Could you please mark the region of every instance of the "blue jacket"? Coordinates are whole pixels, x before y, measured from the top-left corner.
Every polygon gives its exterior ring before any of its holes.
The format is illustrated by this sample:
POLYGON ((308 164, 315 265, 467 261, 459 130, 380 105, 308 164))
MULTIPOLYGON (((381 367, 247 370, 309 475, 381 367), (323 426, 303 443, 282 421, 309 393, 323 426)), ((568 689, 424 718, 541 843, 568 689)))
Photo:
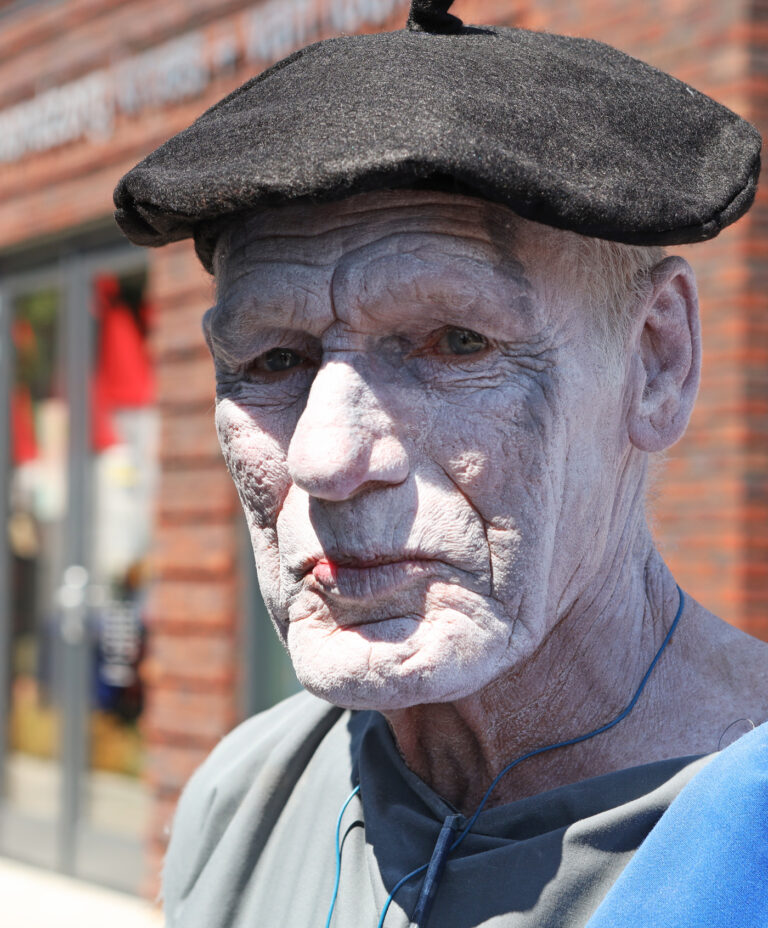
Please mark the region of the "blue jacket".
POLYGON ((768 722, 747 734, 719 754, 684 788, 653 829, 588 923, 586 928, 768 928, 768 722))

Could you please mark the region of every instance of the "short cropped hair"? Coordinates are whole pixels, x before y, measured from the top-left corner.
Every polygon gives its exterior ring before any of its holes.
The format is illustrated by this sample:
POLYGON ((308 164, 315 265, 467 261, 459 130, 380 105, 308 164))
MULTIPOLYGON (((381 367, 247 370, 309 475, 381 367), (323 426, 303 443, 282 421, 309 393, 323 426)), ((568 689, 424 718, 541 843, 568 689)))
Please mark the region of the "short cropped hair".
POLYGON ((651 270, 666 257, 666 250, 660 246, 636 246, 595 238, 537 223, 515 215, 509 217, 505 223, 514 254, 523 264, 529 276, 539 282, 544 300, 550 296, 548 282, 559 288, 566 287, 566 292, 583 294, 593 313, 599 345, 609 363, 616 360, 618 349, 624 345, 629 335, 636 310, 651 288, 651 270))
POLYGON ((579 239, 580 263, 585 266, 586 288, 591 295, 595 316, 603 342, 603 347, 609 350, 623 346, 628 338, 634 316, 633 311, 648 293, 651 285, 651 272, 666 256, 666 250, 660 246, 636 246, 582 236, 574 236, 579 239))

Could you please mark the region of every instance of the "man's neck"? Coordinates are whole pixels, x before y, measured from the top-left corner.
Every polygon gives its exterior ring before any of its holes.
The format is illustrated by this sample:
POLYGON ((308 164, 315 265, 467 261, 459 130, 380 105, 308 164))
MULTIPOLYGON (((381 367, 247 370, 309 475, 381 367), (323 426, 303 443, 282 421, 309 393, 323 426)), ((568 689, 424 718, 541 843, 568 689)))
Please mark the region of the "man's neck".
MULTIPOLYGON (((609 590, 591 588, 572 605, 531 659, 474 695, 449 703, 420 705, 385 714, 406 764, 446 800, 468 815, 476 808, 495 775, 509 763, 532 750, 583 735, 613 720, 628 705, 673 621, 680 602, 675 582, 649 540, 645 553, 614 576, 622 579, 609 590)), ((635 710, 614 729, 577 745, 560 748, 525 761, 498 784, 487 805, 493 806, 614 770, 642 763, 648 759, 649 742, 659 732, 652 716, 660 701, 661 675, 653 674, 635 710)))

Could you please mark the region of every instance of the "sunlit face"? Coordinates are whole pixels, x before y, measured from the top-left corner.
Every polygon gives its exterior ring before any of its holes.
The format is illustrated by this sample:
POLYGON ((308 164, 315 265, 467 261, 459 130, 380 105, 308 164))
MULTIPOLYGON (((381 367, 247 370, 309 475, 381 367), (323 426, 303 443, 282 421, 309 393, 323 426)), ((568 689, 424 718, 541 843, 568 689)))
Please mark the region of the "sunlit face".
POLYGON ((473 694, 531 654, 566 610, 579 579, 600 554, 615 489, 621 403, 601 364, 583 294, 562 292, 547 278, 544 252, 560 234, 547 229, 545 245, 512 230, 509 212, 481 201, 441 194, 405 192, 362 195, 339 203, 278 208, 229 227, 217 251, 218 303, 205 319, 219 381, 216 421, 220 441, 248 518, 263 597, 305 688, 330 701, 346 707, 390 709, 473 694))

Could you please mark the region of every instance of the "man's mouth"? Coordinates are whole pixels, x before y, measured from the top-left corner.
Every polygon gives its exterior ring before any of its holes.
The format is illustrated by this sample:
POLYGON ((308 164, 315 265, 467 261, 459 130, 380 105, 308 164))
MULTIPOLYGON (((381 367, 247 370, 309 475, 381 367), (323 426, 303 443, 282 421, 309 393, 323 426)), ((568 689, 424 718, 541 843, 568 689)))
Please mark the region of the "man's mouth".
POLYGON ((366 559, 343 556, 324 556, 312 563, 305 576, 311 577, 310 585, 323 593, 340 598, 363 600, 392 594, 416 582, 426 574, 432 572, 438 562, 431 558, 403 554, 366 559))

